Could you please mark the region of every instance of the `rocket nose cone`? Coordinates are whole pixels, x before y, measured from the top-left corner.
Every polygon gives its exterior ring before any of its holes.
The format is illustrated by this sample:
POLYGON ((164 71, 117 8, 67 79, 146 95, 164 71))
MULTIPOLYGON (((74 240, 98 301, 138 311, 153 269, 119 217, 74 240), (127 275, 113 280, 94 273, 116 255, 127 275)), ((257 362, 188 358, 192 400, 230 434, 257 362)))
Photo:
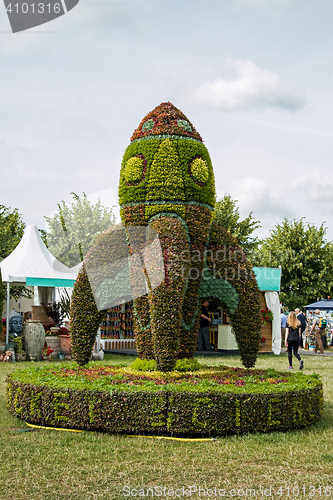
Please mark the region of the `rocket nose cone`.
POLYGON ((202 139, 199 133, 197 132, 192 124, 184 114, 170 102, 162 103, 144 117, 140 124, 131 137, 131 141, 149 136, 163 135, 189 137, 202 142, 202 139))

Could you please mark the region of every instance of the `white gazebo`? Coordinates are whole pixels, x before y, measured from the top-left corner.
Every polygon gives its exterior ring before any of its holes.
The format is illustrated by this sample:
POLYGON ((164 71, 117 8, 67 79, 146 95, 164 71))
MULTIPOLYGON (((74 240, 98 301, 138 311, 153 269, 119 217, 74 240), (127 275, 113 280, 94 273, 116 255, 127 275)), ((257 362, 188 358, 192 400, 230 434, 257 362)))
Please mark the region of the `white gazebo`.
POLYGON ((41 287, 73 287, 77 276, 78 271, 77 266, 72 270, 57 260, 50 252, 45 245, 36 226, 30 225, 26 227, 22 240, 12 253, 0 263, 3 283, 7 283, 6 341, 8 344, 9 332, 9 324, 8 320, 9 314, 9 307, 10 285, 17 286, 21 285, 41 287))

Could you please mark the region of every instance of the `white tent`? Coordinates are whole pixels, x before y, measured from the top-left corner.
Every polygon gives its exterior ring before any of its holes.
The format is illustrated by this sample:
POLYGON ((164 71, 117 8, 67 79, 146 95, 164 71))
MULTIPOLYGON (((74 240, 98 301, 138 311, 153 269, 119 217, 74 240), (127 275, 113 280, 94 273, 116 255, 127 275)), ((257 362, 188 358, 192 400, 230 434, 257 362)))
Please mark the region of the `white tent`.
MULTIPOLYGON (((31 225, 26 227, 23 238, 13 252, 5 259, 0 264, 3 283, 7 283, 7 319, 9 315, 9 293, 10 284, 15 285, 37 286, 50 287, 73 287, 75 281, 77 276, 77 270, 71 269, 58 261, 49 251, 43 242, 37 227, 31 225)), ((9 323, 7 320, 6 337, 8 343, 9 323)))

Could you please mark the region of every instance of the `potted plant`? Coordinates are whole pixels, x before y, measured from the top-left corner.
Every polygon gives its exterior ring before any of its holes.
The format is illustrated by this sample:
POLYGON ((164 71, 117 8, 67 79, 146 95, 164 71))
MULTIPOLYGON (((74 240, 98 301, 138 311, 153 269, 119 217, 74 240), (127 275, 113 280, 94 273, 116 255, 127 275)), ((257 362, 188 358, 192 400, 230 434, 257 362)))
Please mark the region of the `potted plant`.
POLYGON ((51 355, 53 351, 53 349, 47 346, 45 346, 42 351, 44 361, 45 360, 49 359, 47 360, 51 361, 51 355))
POLYGON ((24 349, 24 340, 23 336, 19 336, 12 339, 12 340, 15 345, 15 351, 16 361, 25 361, 26 359, 26 353, 24 349))
POLYGON ((274 317, 272 312, 267 306, 265 309, 261 310, 262 319, 261 317, 262 323, 263 325, 269 321, 273 321, 274 317))
POLYGON ((261 336, 260 342, 259 346, 260 344, 260 348, 264 347, 264 346, 266 342, 266 338, 263 336, 261 336))

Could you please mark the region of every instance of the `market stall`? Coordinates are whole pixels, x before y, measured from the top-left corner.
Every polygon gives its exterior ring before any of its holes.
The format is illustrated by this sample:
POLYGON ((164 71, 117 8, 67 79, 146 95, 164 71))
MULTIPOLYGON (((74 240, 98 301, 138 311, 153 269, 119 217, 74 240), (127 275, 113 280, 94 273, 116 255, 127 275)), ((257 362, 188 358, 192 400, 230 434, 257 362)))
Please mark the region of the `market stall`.
POLYGON ((315 312, 317 309, 321 312, 319 314, 321 318, 325 318, 327 323, 326 330, 323 340, 323 345, 325 349, 327 344, 330 344, 332 339, 333 319, 333 300, 328 299, 326 300, 322 300, 305 306, 307 323, 309 324, 305 332, 305 341, 311 351, 315 349, 315 337, 314 333, 311 333, 311 327, 316 316, 315 312))
MULTIPOLYGON (((49 288, 62 287, 73 287, 77 276, 77 271, 70 269, 55 258, 49 251, 43 242, 37 227, 31 225, 26 227, 24 234, 20 242, 13 252, 4 260, 0 264, 2 275, 2 281, 7 284, 7 307, 6 318, 9 318, 9 306, 10 286, 18 286, 23 285, 35 287, 34 304, 38 305, 50 295, 47 291, 49 288)), ((8 343, 9 327, 7 320, 6 343, 8 343)))
MULTIPOLYGON (((261 335, 260 352, 272 352, 279 355, 281 351, 281 339, 280 306, 279 295, 281 280, 281 268, 268 268, 254 267, 253 269, 260 292, 260 300, 263 322, 261 329, 261 335), (268 317, 273 317, 273 321, 264 319, 267 315, 268 310, 268 317)), ((210 315, 211 319, 210 334, 210 342, 217 350, 233 352, 237 352, 238 348, 232 329, 229 317, 223 307, 216 307, 215 310, 211 310, 210 315)))

